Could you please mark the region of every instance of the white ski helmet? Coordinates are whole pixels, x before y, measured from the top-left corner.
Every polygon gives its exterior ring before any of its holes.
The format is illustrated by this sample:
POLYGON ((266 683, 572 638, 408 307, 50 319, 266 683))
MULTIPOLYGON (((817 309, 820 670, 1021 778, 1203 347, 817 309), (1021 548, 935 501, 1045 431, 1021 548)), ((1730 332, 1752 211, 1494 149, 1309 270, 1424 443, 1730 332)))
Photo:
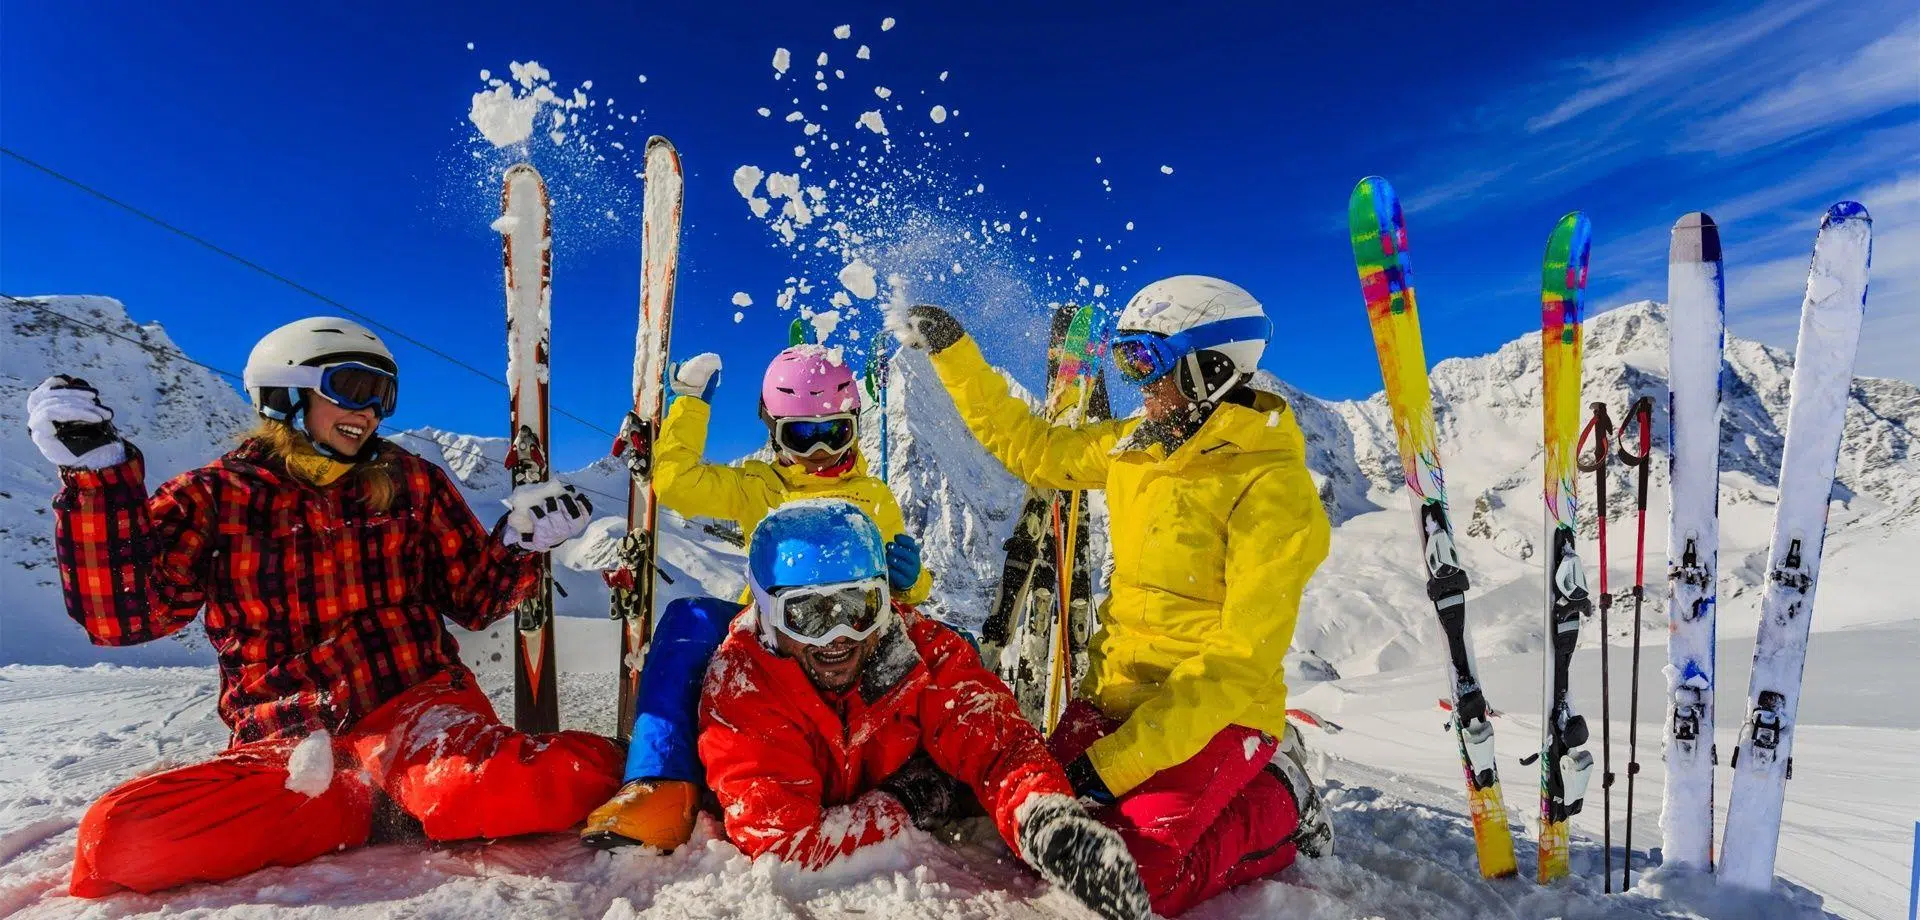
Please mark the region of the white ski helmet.
POLYGON ((1140 290, 1127 304, 1116 324, 1115 344, 1130 333, 1147 333, 1165 339, 1172 352, 1159 357, 1168 364, 1148 381, 1175 370, 1171 363, 1177 360, 1181 389, 1194 402, 1215 402, 1253 373, 1271 336, 1271 324, 1260 302, 1244 289, 1222 279, 1199 275, 1179 275, 1152 282, 1140 290))
POLYGON ((331 359, 357 360, 397 375, 397 365, 388 347, 368 328, 347 319, 326 316, 305 318, 282 326, 265 335, 253 348, 244 370, 243 383, 255 409, 262 416, 287 422, 299 409, 298 390, 315 386, 311 372, 300 369, 315 367, 331 359))

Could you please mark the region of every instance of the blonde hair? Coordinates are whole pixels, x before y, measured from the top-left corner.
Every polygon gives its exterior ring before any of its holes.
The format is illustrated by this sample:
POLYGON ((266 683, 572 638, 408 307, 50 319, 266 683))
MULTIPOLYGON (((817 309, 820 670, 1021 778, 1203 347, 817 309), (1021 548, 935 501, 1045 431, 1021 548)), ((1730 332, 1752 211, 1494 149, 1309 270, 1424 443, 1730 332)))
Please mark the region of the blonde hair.
MULTIPOLYGON (((345 478, 357 482, 361 488, 366 506, 376 512, 386 512, 390 507, 398 488, 395 471, 385 456, 381 456, 371 460, 355 463, 345 478)), ((242 436, 242 441, 256 441, 262 444, 271 456, 285 464, 288 458, 297 453, 316 451, 309 436, 283 421, 263 417, 257 426, 242 436)))

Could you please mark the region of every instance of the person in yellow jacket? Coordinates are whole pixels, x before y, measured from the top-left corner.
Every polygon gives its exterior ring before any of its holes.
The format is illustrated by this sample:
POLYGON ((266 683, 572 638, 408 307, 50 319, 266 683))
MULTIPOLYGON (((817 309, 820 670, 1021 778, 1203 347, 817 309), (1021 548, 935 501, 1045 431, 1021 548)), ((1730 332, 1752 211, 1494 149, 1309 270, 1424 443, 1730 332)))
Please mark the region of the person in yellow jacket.
POLYGON ((1304 434, 1284 398, 1248 386, 1272 327, 1259 302, 1238 286, 1206 276, 1178 276, 1150 284, 1128 302, 1111 345, 1120 375, 1143 386, 1143 416, 1075 427, 1052 425, 1015 396, 953 316, 934 306, 915 306, 889 316, 889 326, 904 345, 924 350, 973 436, 1017 477, 1045 488, 1106 490, 1113 556, 1110 591, 1091 644, 1089 676, 1049 742, 1080 795, 1108 805, 1100 814, 1129 844, 1157 912, 1170 917, 1229 887, 1279 872, 1299 854, 1329 853, 1333 835, 1287 722, 1283 666, 1307 582, 1328 551, 1331 528, 1306 465, 1304 434))
MULTIPOLYGON (((653 448, 653 487, 660 504, 682 515, 734 520, 748 536, 771 511, 794 500, 838 498, 858 506, 874 520, 885 539, 889 587, 898 601, 913 606, 929 597, 932 575, 921 565, 919 543, 907 533, 899 506, 885 483, 869 474, 858 449, 859 384, 837 352, 818 345, 795 345, 776 355, 762 380, 760 415, 768 428, 774 461, 749 460, 738 466, 705 463, 703 457, 711 410, 710 397, 719 380, 721 360, 708 352, 674 367, 670 386, 675 395, 653 448)), ((688 840, 694 827, 704 772, 696 752, 698 700, 707 665, 743 604, 705 597, 676 599, 661 612, 644 662, 623 787, 589 817, 581 837, 587 845, 604 848, 639 843, 670 851, 688 840)), ((803 668, 831 670, 836 662, 812 658, 830 652, 809 646, 798 660, 803 668)))

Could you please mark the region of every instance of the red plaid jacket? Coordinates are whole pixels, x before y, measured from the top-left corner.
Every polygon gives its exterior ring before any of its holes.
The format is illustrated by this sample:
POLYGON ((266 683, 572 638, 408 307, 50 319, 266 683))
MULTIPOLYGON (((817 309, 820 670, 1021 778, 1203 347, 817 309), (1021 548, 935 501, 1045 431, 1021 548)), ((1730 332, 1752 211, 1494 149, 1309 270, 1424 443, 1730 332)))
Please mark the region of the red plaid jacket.
POLYGON ((237 744, 276 736, 301 737, 323 727, 338 732, 413 685, 442 672, 469 678, 442 617, 476 630, 502 617, 531 592, 538 576, 537 556, 502 544, 488 534, 441 469, 391 444, 382 445, 395 465, 396 494, 387 512, 369 511, 353 478, 323 490, 295 479, 259 443, 250 441, 204 467, 183 473, 147 497, 141 455, 100 471, 64 470, 64 486, 55 499, 57 552, 68 611, 99 646, 143 643, 180 630, 204 607, 206 632, 218 656, 221 674, 220 712, 237 744))

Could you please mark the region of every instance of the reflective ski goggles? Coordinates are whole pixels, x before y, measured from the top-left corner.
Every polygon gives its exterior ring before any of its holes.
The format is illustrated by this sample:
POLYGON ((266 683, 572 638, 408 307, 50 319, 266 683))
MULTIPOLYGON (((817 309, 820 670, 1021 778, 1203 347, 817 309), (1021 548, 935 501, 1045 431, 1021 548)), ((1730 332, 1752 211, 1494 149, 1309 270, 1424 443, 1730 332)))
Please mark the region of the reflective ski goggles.
MULTIPOLYGON (((397 376, 386 369, 359 361, 349 360, 315 366, 309 365, 292 365, 268 369, 248 385, 283 387, 298 390, 311 390, 343 409, 356 410, 372 409, 382 419, 390 417, 397 407, 398 385, 397 376)), ((297 405, 298 394, 293 395, 297 405)))
POLYGON ((812 417, 786 417, 773 419, 773 439, 776 446, 782 452, 795 457, 810 455, 824 448, 830 453, 839 453, 848 449, 857 438, 858 429, 856 416, 849 413, 812 417))
POLYGON ((766 589, 753 585, 753 594, 761 615, 780 633, 800 643, 815 646, 826 646, 843 637, 856 641, 864 640, 878 630, 888 609, 889 598, 887 581, 883 576, 851 582, 766 589))
POLYGON ((1268 341, 1271 336, 1271 322, 1264 315, 1226 319, 1199 325, 1171 335, 1141 331, 1115 333, 1111 343, 1111 350, 1117 370, 1129 381, 1141 385, 1150 384, 1164 377, 1176 367, 1181 358, 1194 352, 1233 342, 1255 340, 1268 341))

